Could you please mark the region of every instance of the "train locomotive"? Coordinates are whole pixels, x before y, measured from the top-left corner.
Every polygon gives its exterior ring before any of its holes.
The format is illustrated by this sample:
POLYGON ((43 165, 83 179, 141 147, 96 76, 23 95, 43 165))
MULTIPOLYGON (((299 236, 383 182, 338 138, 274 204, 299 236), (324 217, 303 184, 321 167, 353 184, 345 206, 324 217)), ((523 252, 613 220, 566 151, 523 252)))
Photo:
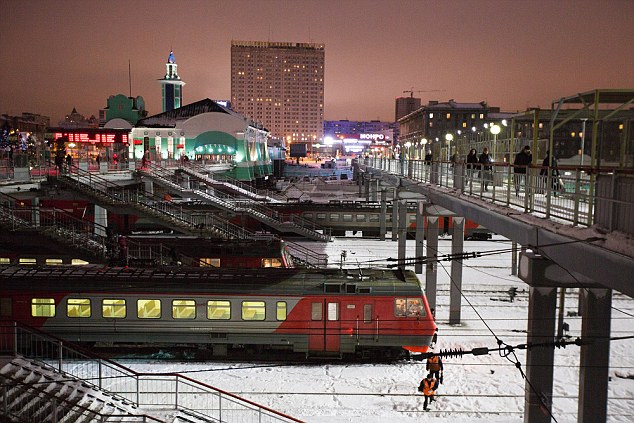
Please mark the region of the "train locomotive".
POLYGON ((277 356, 300 354, 307 357, 320 356, 343 358, 399 358, 411 352, 426 352, 436 326, 416 275, 410 271, 375 269, 304 269, 108 268, 89 266, 11 266, 0 269, 0 317, 15 320, 70 341, 99 347, 148 346, 192 347, 217 357, 272 352, 277 356))

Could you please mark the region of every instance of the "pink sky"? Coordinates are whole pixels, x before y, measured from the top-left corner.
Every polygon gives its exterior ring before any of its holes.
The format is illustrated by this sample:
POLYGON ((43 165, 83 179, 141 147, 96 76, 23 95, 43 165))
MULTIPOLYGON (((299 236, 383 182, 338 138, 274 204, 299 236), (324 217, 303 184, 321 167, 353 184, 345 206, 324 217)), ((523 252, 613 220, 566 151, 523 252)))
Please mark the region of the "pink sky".
POLYGON ((50 116, 54 124, 74 107, 85 116, 96 115, 111 94, 129 94, 128 59, 132 70, 132 95, 144 97, 149 114, 160 113, 160 85, 155 81, 163 76, 170 48, 174 50, 181 78, 185 81, 184 104, 205 98, 226 99, 230 97, 230 40, 259 40, 326 43, 325 120, 394 120, 394 99, 407 90, 445 90, 438 92, 417 93, 425 104, 428 100, 485 101, 506 111, 523 110, 529 107, 547 108, 557 98, 597 88, 634 88, 634 2, 630 0, 585 1, 503 1, 497 0, 415 1, 333 0, 187 1, 73 1, 3 0, 0 15, 0 39, 4 61, 0 86, 0 114, 38 113, 50 116))

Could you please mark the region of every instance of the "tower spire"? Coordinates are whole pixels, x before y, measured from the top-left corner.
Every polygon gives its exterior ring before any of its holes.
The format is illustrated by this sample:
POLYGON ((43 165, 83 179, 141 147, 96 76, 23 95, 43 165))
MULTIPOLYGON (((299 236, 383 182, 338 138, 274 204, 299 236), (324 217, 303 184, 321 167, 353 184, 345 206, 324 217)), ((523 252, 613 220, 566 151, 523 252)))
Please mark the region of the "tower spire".
POLYGON ((164 77, 158 81, 162 84, 162 108, 163 112, 169 111, 182 106, 182 88, 185 84, 178 75, 177 69, 177 65, 173 50, 170 50, 166 64, 166 72, 164 77))

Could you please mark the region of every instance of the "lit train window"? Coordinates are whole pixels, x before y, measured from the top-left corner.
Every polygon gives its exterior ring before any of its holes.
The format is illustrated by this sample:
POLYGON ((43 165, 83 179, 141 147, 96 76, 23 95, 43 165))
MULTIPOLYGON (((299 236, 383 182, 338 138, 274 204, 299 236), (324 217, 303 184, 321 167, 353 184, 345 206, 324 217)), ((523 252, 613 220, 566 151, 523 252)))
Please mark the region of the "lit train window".
POLYGON ((37 262, 35 258, 20 258, 19 260, 19 264, 28 265, 32 265, 37 264, 37 262))
POLYGON ((55 259, 47 258, 45 262, 46 265, 61 265, 63 264, 63 260, 61 259, 55 259))
POLYGON ((353 216, 352 214, 343 214, 343 216, 342 217, 344 222, 352 222, 353 216))
POLYGON ((31 313, 33 317, 55 317, 55 300, 51 298, 33 298, 31 301, 31 313))
POLYGON ((263 258, 262 261, 262 267, 266 268, 269 267, 277 268, 282 267, 282 260, 279 258, 263 258))
POLYGON ((105 318, 125 318, 127 313, 126 306, 126 300, 122 299, 102 299, 102 316, 105 318))
POLYGON ((378 222, 379 220, 380 215, 378 214, 370 214, 369 217, 369 221, 372 222, 378 222))
POLYGON ((404 298, 396 298, 395 301, 395 305, 394 312, 395 316, 399 317, 403 317, 406 316, 407 312, 407 300, 404 298))
POLYGON ((207 318, 211 320, 228 320, 231 318, 231 314, 230 301, 221 300, 223 301, 208 301, 207 306, 207 318))
POLYGON ((311 305, 311 319, 314 320, 322 320, 322 303, 318 302, 313 302, 311 305))
POLYGON ((161 301, 154 299, 148 299, 146 300, 137 300, 137 314, 138 318, 145 319, 156 319, 161 317, 161 301))
POLYGON ((330 213, 330 221, 336 222, 339 221, 339 214, 335 213, 330 213))
POLYGON ((422 303, 422 299, 418 298, 395 298, 395 316, 400 317, 408 317, 425 316, 425 311, 422 303))
POLYGON ((265 320, 265 301, 242 301, 242 320, 265 320))
POLYGON ((325 220, 326 218, 326 214, 324 213, 317 213, 317 215, 316 215, 318 220, 325 220))
POLYGON ((277 302, 276 311, 276 317, 278 321, 283 321, 287 319, 287 306, 286 302, 285 302, 279 301, 281 302, 277 302))
POLYGON ((210 267, 214 267, 219 268, 220 266, 220 259, 218 258, 199 258, 201 267, 206 267, 204 266, 210 267))
POLYGON ((73 318, 87 318, 91 317, 91 304, 89 299, 68 299, 67 304, 67 316, 73 318))
POLYGON ((194 319, 196 316, 196 305, 194 300, 172 300, 172 317, 175 319, 194 319))
POLYGON ((366 219, 366 215, 364 214, 357 214, 356 217, 356 221, 359 222, 364 222, 366 219))
POLYGON ((84 265, 89 264, 89 262, 79 259, 72 259, 71 261, 71 265, 84 265))
POLYGON ((9 264, 11 263, 10 258, 1 257, 0 260, 0 264, 9 264))

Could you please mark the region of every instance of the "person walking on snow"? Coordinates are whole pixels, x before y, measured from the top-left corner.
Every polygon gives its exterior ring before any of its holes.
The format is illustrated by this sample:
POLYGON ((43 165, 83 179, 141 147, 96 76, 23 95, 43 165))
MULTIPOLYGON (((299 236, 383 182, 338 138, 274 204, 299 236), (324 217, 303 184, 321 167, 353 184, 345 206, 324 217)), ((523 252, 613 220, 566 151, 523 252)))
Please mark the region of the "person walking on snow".
POLYGON ((438 386, 438 382, 433 376, 430 372, 425 379, 424 378, 421 384, 422 386, 422 390, 424 397, 424 402, 423 409, 428 412, 428 401, 430 403, 435 401, 434 395, 436 390, 438 386))
POLYGON ((432 356, 427 359, 426 370, 442 384, 443 374, 444 370, 442 361, 439 356, 432 356))

